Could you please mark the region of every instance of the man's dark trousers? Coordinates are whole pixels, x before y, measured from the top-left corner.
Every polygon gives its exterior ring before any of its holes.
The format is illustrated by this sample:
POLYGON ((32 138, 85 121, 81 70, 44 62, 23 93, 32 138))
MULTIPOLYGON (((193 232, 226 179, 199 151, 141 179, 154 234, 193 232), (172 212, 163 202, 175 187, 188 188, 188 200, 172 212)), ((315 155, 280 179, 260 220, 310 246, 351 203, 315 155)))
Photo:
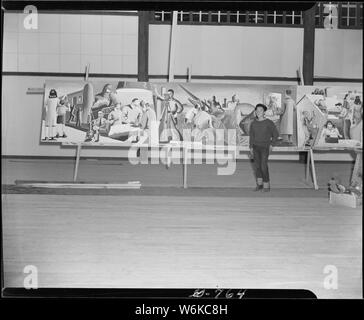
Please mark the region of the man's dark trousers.
POLYGON ((254 165, 256 177, 256 179, 261 178, 263 179, 263 182, 269 182, 270 180, 269 178, 268 161, 270 146, 260 146, 254 145, 253 148, 254 165))

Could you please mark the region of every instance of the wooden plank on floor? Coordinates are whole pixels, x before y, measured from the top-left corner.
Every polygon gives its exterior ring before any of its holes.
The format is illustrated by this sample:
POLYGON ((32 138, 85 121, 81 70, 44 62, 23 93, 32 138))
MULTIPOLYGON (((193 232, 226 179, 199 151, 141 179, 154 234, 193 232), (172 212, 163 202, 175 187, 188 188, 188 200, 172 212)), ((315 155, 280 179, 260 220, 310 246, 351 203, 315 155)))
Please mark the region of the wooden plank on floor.
MULTIPOLYGON (((35 184, 33 183, 42 184, 88 184, 113 184, 107 181, 77 181, 77 183, 75 183, 72 181, 55 181, 37 180, 17 180, 16 179, 15 184, 18 185, 35 184)), ((121 184, 141 184, 140 181, 126 181, 128 182, 120 183, 121 184)))
POLYGON ((45 188, 59 188, 64 189, 62 188, 73 189, 140 189, 141 185, 139 182, 133 181, 135 182, 121 183, 69 183, 61 182, 57 183, 45 182, 35 182, 17 183, 18 186, 22 187, 45 188))

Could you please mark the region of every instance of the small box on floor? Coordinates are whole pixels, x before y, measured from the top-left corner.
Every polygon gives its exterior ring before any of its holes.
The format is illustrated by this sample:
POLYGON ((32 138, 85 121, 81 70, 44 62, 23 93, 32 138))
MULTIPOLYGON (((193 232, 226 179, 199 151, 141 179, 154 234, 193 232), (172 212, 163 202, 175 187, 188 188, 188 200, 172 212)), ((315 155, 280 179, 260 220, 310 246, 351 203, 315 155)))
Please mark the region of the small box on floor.
POLYGON ((330 191, 329 202, 330 204, 335 205, 339 205, 354 208, 356 208, 362 204, 362 200, 361 197, 357 197, 356 195, 352 194, 339 193, 335 193, 330 191))

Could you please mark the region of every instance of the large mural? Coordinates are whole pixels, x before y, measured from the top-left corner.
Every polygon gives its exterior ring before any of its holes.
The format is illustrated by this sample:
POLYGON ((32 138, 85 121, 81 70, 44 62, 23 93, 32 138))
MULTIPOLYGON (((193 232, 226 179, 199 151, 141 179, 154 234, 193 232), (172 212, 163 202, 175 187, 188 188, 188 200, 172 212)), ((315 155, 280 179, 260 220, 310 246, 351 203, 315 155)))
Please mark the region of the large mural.
POLYGON ((296 116, 295 112, 296 86, 270 85, 199 84, 195 83, 159 83, 127 82, 121 81, 116 83, 92 82, 61 82, 47 81, 45 87, 41 136, 42 142, 50 143, 59 142, 92 142, 125 144, 148 140, 151 135, 152 123, 157 123, 158 142, 189 140, 213 145, 217 140, 225 144, 249 145, 249 127, 255 117, 254 108, 257 103, 265 103, 268 108, 266 116, 274 122, 280 133, 277 145, 296 146, 296 116))
POLYGON ((297 147, 307 146, 331 148, 339 148, 343 147, 352 148, 362 146, 362 117, 363 113, 362 100, 362 89, 337 86, 328 87, 298 86, 297 91, 297 147))
POLYGON ((356 147, 362 143, 362 92, 360 88, 299 86, 291 85, 252 85, 230 84, 174 83, 129 82, 123 81, 106 83, 101 81, 85 82, 66 82, 46 81, 42 118, 41 141, 48 143, 71 142, 77 143, 82 142, 128 144, 156 140, 159 144, 171 141, 193 141, 208 144, 220 143, 230 145, 248 146, 250 125, 255 118, 254 108, 256 104, 263 103, 267 106, 266 117, 274 122, 279 132, 277 146, 295 148, 299 149, 311 146, 335 147, 339 146, 356 147))

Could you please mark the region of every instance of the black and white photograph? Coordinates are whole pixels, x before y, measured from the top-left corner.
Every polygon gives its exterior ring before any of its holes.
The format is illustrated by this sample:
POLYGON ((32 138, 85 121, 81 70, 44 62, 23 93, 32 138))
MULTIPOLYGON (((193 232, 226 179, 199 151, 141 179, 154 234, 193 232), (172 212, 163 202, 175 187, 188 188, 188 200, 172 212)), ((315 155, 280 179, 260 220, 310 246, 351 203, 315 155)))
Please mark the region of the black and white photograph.
POLYGON ((181 309, 152 309, 142 304, 133 311, 134 315, 167 317, 173 314, 198 313, 228 315, 230 311, 205 304, 205 310, 189 309, 194 302, 206 299, 292 298, 297 299, 363 299, 362 154, 363 132, 363 2, 253 2, 233 1, 222 3, 203 1, 194 3, 153 1, 134 5, 129 2, 95 1, 2 1, 2 82, 1 86, 2 204, 2 297, 70 295, 77 290, 86 296, 100 292, 121 298, 136 296, 192 299, 181 309))

